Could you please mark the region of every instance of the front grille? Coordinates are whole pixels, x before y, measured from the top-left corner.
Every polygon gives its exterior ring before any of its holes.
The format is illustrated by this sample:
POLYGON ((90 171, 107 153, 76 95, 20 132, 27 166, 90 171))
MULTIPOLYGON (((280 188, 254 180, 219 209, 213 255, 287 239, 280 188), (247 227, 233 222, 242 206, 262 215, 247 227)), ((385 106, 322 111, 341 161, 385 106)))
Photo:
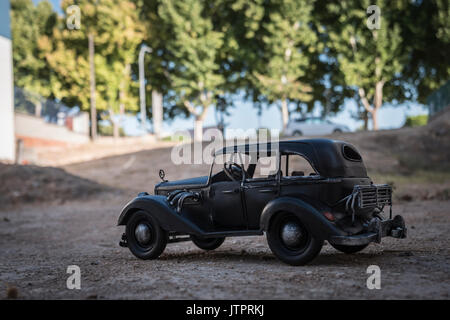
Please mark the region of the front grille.
POLYGON ((387 185, 358 185, 354 187, 354 191, 357 195, 357 201, 358 207, 362 209, 367 208, 381 208, 387 205, 392 206, 392 190, 391 186, 387 185))

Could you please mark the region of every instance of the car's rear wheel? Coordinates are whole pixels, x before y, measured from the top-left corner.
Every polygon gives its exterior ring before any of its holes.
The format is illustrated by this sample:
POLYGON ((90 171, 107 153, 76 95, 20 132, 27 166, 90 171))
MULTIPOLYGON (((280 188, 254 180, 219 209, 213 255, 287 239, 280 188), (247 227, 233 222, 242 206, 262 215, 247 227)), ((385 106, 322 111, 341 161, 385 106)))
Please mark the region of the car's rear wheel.
POLYGON ((342 133, 343 131, 341 129, 337 128, 332 132, 337 133, 342 133))
POLYGON ((142 211, 138 211, 131 216, 126 225, 126 231, 127 243, 130 250, 136 257, 146 260, 149 259, 155 259, 161 255, 167 245, 168 239, 168 233, 160 227, 158 223, 148 212, 142 211))
POLYGON ((351 254, 356 253, 365 249, 368 245, 369 244, 361 245, 356 245, 352 246, 344 245, 339 245, 330 243, 335 249, 339 251, 347 254, 351 254))
POLYGON ((272 219, 266 234, 269 246, 273 253, 282 261, 288 264, 297 266, 306 264, 314 259, 319 253, 323 245, 323 240, 316 238, 308 227, 302 223, 298 217, 291 213, 279 213, 272 219))
POLYGON ((206 250, 212 250, 216 249, 222 245, 225 240, 225 237, 215 238, 200 238, 193 235, 191 235, 191 239, 194 244, 201 249, 206 250))
POLYGON ((302 131, 298 130, 296 130, 293 132, 293 136, 303 136, 303 135, 302 131))

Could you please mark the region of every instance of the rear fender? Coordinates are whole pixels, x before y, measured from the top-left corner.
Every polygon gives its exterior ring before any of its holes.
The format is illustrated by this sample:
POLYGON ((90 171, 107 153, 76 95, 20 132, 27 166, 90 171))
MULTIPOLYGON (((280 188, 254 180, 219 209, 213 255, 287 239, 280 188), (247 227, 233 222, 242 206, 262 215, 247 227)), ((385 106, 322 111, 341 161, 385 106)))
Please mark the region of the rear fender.
POLYGON ((300 199, 289 197, 282 197, 273 200, 266 205, 261 215, 260 226, 261 230, 267 231, 269 227, 271 219, 278 213, 283 212, 289 212, 296 215, 304 225, 308 226, 315 237, 323 240, 327 240, 334 236, 342 236, 347 234, 338 228, 332 223, 326 219, 322 213, 306 201, 300 199))
POLYGON ((201 234, 202 232, 198 227, 188 220, 179 215, 175 209, 171 207, 167 201, 165 196, 153 195, 145 195, 137 197, 128 203, 122 210, 118 220, 118 225, 126 225, 129 219, 134 212, 142 210, 147 212, 155 218, 163 229, 167 231, 173 231, 182 233, 197 234, 201 234))

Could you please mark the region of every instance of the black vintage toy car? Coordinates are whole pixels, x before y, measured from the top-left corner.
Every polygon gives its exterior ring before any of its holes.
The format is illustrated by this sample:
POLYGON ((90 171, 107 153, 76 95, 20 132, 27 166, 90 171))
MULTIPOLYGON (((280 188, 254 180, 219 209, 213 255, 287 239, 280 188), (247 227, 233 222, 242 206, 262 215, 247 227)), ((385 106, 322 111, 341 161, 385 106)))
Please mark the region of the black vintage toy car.
POLYGON ((177 181, 164 181, 155 186, 155 195, 142 193, 124 207, 117 224, 127 226, 120 245, 128 247, 134 255, 142 259, 155 259, 164 251, 167 243, 191 240, 199 247, 206 250, 213 250, 221 245, 226 237, 258 235, 266 234, 269 247, 279 259, 291 265, 300 265, 308 263, 318 255, 325 240, 338 250, 347 253, 354 253, 364 249, 371 242, 380 242, 382 237, 406 238, 406 228, 403 218, 398 215, 392 218, 392 188, 387 185, 375 185, 367 175, 361 156, 353 146, 344 142, 325 139, 312 139, 293 141, 283 141, 276 144, 259 144, 228 147, 215 153, 215 160, 208 176, 177 181), (217 168, 217 159, 226 157, 216 174, 213 168, 217 168), (389 217, 384 216, 385 207, 389 207, 389 217), (267 168, 268 160, 272 160, 272 168, 267 168), (307 174, 303 169, 308 167, 311 172, 307 174))

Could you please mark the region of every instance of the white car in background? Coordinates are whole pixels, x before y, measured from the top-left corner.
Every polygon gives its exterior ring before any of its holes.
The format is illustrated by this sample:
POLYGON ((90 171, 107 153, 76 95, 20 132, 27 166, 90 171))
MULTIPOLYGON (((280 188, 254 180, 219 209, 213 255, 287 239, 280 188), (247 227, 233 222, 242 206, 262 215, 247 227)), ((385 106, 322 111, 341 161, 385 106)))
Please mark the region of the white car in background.
POLYGON ((300 119, 290 120, 284 133, 287 136, 299 136, 306 135, 304 136, 323 135, 329 135, 334 133, 349 132, 351 131, 347 126, 334 123, 329 120, 327 120, 317 117, 312 117, 310 118, 306 118, 300 119))

